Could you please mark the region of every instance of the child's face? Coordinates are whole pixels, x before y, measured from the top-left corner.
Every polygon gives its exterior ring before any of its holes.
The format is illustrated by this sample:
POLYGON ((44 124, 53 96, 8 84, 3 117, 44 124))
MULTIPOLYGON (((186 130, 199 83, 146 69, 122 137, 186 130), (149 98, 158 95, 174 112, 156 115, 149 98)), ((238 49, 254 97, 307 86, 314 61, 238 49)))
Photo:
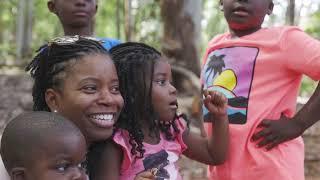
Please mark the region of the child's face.
POLYGON ((93 20, 92 20, 96 13, 97 9, 97 7, 96 0, 52 0, 48 2, 48 6, 49 10, 57 15, 63 25, 76 26, 74 27, 83 26, 87 26, 91 24, 93 20))
POLYGON ((159 115, 160 121, 172 121, 175 116, 177 109, 177 92, 175 87, 171 84, 172 76, 171 71, 171 67, 167 61, 165 59, 161 58, 160 60, 156 62, 154 72, 152 84, 152 101, 154 109, 159 115))
POLYGON ((113 132, 113 126, 118 118, 124 102, 119 90, 119 83, 116 69, 110 57, 103 55, 88 55, 77 61, 73 64, 71 68, 66 71, 66 76, 64 79, 62 87, 58 90, 47 89, 46 96, 50 97, 53 93, 53 98, 45 98, 52 102, 46 104, 54 104, 55 107, 51 106, 51 110, 57 110, 60 114, 74 122, 82 132, 86 138, 88 143, 91 143, 95 141, 105 140, 111 136, 113 132))
POLYGON ((31 163, 31 167, 27 168, 25 172, 26 180, 86 180, 85 170, 82 166, 85 160, 87 149, 86 143, 84 137, 80 134, 76 134, 66 133, 67 135, 62 135, 49 138, 46 142, 35 150, 37 152, 34 156, 34 162, 31 163))
POLYGON ((245 30, 255 28, 260 28, 266 14, 271 14, 273 9, 273 4, 272 0, 220 0, 220 2, 223 7, 224 15, 228 23, 230 28, 236 30, 245 30))

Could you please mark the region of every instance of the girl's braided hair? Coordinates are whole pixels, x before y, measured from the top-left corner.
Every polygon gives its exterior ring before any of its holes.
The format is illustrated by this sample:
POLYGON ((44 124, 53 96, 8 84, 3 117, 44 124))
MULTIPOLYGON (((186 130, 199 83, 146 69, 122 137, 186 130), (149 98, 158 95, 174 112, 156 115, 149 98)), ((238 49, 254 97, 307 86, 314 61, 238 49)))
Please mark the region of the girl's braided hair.
POLYGON ((33 106, 33 110, 38 111, 51 111, 45 101, 45 93, 47 89, 52 88, 60 88, 63 84, 63 80, 67 73, 70 67, 78 60, 85 56, 92 54, 101 54, 109 56, 109 54, 99 41, 92 38, 83 37, 79 36, 67 36, 58 38, 49 43, 44 45, 37 50, 37 54, 31 62, 27 66, 25 69, 26 71, 30 71, 31 77, 34 79, 34 83, 32 93, 34 105, 33 106), (67 41, 69 40, 75 40, 73 41, 67 41))
POLYGON ((129 42, 128 43, 124 43, 114 47, 109 51, 115 63, 119 77, 120 91, 124 99, 125 104, 121 113, 119 119, 116 123, 116 128, 126 129, 129 133, 129 142, 132 146, 131 153, 137 157, 142 158, 144 154, 143 143, 144 135, 142 129, 142 124, 150 129, 150 136, 156 136, 160 131, 165 133, 167 139, 171 140, 175 139, 175 135, 180 132, 174 121, 175 117, 169 125, 166 125, 159 123, 158 115, 153 108, 152 101, 152 83, 155 63, 161 59, 161 53, 155 49, 143 43, 129 42), (172 134, 172 128, 175 133, 176 134, 172 134))

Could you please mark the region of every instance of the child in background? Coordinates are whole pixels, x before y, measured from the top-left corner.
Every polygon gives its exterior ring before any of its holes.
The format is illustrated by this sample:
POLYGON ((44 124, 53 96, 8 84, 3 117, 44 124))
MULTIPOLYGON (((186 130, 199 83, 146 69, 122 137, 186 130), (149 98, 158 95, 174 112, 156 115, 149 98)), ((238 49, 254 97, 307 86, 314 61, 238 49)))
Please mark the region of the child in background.
MULTIPOLYGON (((210 41, 204 59, 204 65, 202 73, 203 84, 206 90, 214 90, 222 92, 228 99, 228 114, 230 125, 230 146, 227 160, 225 164, 214 167, 209 165, 209 178, 216 180, 229 180, 250 179, 268 180, 272 179, 291 180, 304 180, 304 147, 301 136, 304 131, 318 121, 320 116, 320 89, 319 85, 308 103, 295 115, 296 100, 303 73, 316 80, 320 80, 320 43, 306 34, 296 27, 281 27, 261 28, 265 15, 271 15, 274 5, 272 0, 220 0, 221 7, 229 27, 229 32, 217 36, 210 41)), ((207 124, 208 135, 212 133, 211 126, 207 124)))
POLYGON ((37 111, 39 112, 30 112, 21 114, 9 122, 4 130, 3 136, 1 142, 1 154, 6 169, 10 176, 11 180, 86 180, 87 178, 83 165, 84 165, 87 149, 85 139, 81 132, 72 122, 54 113, 37 111))
MULTIPOLYGON (((98 5, 96 0, 49 0, 47 4, 49 10, 56 15, 59 19, 62 25, 64 32, 64 34, 69 36, 73 35, 92 36, 94 35, 94 18, 96 14, 98 9, 98 5)), ((100 38, 103 42, 104 47, 108 50, 112 47, 120 43, 120 41, 115 39, 107 38, 100 38)))
POLYGON ((175 88, 171 83, 171 68, 166 58, 153 48, 141 43, 135 43, 131 42, 119 45, 111 49, 110 52, 115 63, 119 76, 120 90, 124 98, 125 103, 124 108, 116 125, 117 129, 113 137, 114 143, 109 142, 99 156, 103 159, 109 159, 114 164, 100 164, 107 161, 99 161, 102 163, 96 165, 95 179, 122 180, 132 180, 135 175, 143 171, 147 171, 152 172, 154 179, 166 179, 175 180, 182 179, 176 165, 180 155, 183 154, 195 160, 212 165, 220 164, 224 162, 228 145, 228 120, 226 114, 226 98, 217 92, 208 92, 205 97, 205 106, 213 113, 212 123, 215 127, 215 132, 208 138, 204 138, 188 130, 186 119, 181 115, 177 115, 177 92, 175 88))

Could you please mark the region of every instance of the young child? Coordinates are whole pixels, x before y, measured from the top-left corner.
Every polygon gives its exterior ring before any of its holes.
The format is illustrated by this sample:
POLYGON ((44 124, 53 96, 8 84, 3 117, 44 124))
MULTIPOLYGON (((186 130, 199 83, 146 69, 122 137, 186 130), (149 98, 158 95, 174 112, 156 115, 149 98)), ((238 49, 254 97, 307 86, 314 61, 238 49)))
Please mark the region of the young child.
MULTIPOLYGON (((47 3, 48 9, 58 17, 62 25, 65 35, 69 35, 69 36, 73 35, 92 36, 94 35, 94 18, 96 13, 98 9, 98 5, 96 0, 49 0, 47 3)), ((108 50, 112 47, 120 43, 120 41, 115 39, 107 38, 100 38, 103 42, 104 47, 108 50)))
MULTIPOLYGON (((152 172, 155 179, 169 179, 173 180, 182 179, 176 165, 180 155, 183 154, 195 160, 212 165, 220 164, 224 162, 228 145, 228 120, 226 114, 226 98, 217 92, 207 92, 205 100, 206 107, 215 115, 212 119, 215 127, 215 132, 208 139, 200 136, 189 131, 186 122, 182 115, 177 115, 177 92, 175 88, 171 83, 171 68, 166 58, 153 48, 141 43, 135 43, 132 42, 119 45, 111 49, 110 52, 118 70, 120 85, 120 90, 123 96, 125 103, 124 107, 116 126, 118 128, 113 138, 114 142, 107 144, 102 154, 102 159, 109 159, 114 164, 97 164, 95 175, 95 179, 105 179, 112 180, 125 179, 132 180, 137 173, 144 171, 148 171, 152 172)), ((107 162, 103 160, 99 162, 107 162)))
MULTIPOLYGON (((316 80, 320 80, 320 43, 295 27, 283 27, 261 28, 265 15, 271 15, 274 5, 272 0, 219 0, 229 27, 229 32, 217 36, 210 41, 204 60, 204 65, 202 73, 203 87, 208 90, 216 90, 222 92, 228 99, 228 114, 230 125, 230 148, 227 161, 223 165, 209 168, 209 175, 210 179, 226 180, 251 179, 268 180, 272 179, 291 180, 304 180, 304 146, 300 135, 309 127, 319 120, 320 114, 320 87, 318 86, 314 94, 304 108, 295 115, 296 100, 302 75, 305 74, 316 80)), ((213 130, 208 125, 207 130, 210 135, 213 130)))
POLYGON ((83 180, 87 179, 83 165, 85 165, 86 149, 86 142, 84 137, 78 128, 68 120, 54 113, 40 111, 36 112, 30 112, 21 114, 8 123, 4 131, 1 143, 1 154, 6 169, 10 176, 11 180, 83 180))

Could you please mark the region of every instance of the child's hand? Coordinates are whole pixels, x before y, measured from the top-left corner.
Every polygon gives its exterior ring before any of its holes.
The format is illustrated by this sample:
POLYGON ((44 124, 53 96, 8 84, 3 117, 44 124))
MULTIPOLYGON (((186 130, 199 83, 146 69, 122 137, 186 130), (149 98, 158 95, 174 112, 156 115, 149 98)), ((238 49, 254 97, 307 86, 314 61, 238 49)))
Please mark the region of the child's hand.
POLYGON ((259 147, 266 147, 267 150, 269 150, 281 143, 295 138, 301 135, 304 131, 298 123, 294 119, 290 119, 285 116, 282 114, 279 120, 264 120, 257 126, 262 128, 264 128, 263 129, 253 135, 251 139, 252 141, 256 141, 260 140, 257 145, 259 147))
POLYGON ((152 171, 145 171, 141 173, 140 173, 136 176, 134 180, 155 180, 155 177, 152 171))
POLYGON ((215 118, 223 117, 227 116, 227 99, 222 93, 215 91, 204 91, 204 97, 205 95, 204 104, 209 111, 214 117, 215 118))

